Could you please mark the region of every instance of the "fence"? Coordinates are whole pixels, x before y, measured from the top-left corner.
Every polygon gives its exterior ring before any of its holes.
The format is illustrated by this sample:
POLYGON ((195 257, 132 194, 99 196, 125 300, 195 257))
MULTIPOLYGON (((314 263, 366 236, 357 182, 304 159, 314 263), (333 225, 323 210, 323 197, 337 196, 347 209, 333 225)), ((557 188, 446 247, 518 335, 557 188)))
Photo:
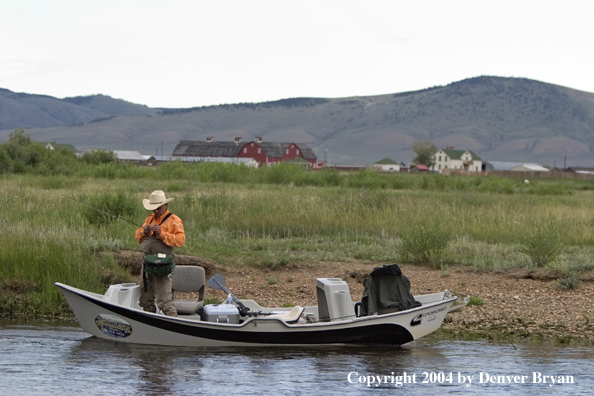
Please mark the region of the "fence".
POLYGON ((594 179, 594 174, 586 173, 567 172, 559 171, 487 171, 475 172, 456 169, 444 169, 442 174, 447 175, 474 176, 489 176, 510 177, 514 177, 527 179, 534 178, 552 178, 575 179, 594 179))

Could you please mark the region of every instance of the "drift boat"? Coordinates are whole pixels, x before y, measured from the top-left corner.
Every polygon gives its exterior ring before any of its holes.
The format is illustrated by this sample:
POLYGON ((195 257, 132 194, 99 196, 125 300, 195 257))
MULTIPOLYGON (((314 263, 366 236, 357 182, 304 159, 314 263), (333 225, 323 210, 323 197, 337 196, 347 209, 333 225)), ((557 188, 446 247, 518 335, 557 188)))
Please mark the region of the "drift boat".
MULTIPOLYGON (((223 276, 217 274, 207 282, 209 286, 225 291, 234 301, 219 305, 185 302, 177 302, 179 317, 171 317, 158 313, 144 312, 138 304, 142 286, 131 283, 111 285, 103 295, 86 291, 60 283, 55 284, 60 288, 83 330, 99 338, 129 343, 175 346, 241 346, 361 344, 370 345, 401 345, 422 337, 438 329, 457 298, 446 292, 413 296, 420 306, 400 311, 383 313, 377 312, 364 316, 360 314, 359 303, 352 302, 348 285, 340 278, 317 278, 316 283, 318 305, 309 307, 269 308, 261 307, 256 301, 245 299, 239 300, 226 289, 223 276), (192 307, 185 311, 189 303, 192 307)), ((174 273, 174 290, 176 273, 183 267, 178 266, 174 273)))

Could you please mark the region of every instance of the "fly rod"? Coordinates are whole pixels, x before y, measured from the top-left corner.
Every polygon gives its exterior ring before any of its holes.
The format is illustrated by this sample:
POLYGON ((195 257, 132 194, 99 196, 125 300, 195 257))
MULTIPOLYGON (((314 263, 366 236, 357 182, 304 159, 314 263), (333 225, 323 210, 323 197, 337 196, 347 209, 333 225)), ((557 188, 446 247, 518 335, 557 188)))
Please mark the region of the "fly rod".
POLYGON ((124 221, 136 227, 136 228, 140 228, 143 226, 138 225, 135 223, 126 219, 104 211, 100 209, 80 201, 76 200, 72 198, 61 195, 49 190, 45 190, 52 193, 53 193, 58 196, 65 199, 72 201, 84 206, 88 207, 106 215, 107 215, 116 219, 124 221))
MULTIPOLYGON (((490 321, 493 326, 497 326, 495 324, 487 314, 477 305, 475 305, 484 316, 490 321)), ((509 341, 509 342, 516 351, 517 349, 513 342, 509 341)))

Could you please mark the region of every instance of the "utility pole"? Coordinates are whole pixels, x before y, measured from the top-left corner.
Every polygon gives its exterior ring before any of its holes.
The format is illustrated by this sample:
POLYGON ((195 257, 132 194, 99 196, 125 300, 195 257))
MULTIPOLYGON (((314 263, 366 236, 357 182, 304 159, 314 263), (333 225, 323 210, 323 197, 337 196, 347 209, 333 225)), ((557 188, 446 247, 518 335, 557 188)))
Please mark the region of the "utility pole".
POLYGON ((567 150, 565 150, 565 157, 564 166, 564 170, 568 169, 567 168, 567 150))

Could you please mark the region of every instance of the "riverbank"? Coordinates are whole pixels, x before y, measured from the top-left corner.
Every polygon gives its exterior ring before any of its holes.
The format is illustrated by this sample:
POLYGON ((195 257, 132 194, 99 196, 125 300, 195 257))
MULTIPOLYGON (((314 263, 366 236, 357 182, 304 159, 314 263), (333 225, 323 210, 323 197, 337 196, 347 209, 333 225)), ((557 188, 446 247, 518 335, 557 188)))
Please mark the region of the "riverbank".
MULTIPOLYGON (((514 269, 498 272, 479 271, 468 267, 452 265, 441 271, 422 266, 402 264, 403 273, 410 278, 413 295, 438 292, 448 289, 462 301, 466 296, 476 297, 483 301, 483 306, 469 306, 448 315, 444 324, 436 336, 467 340, 482 339, 507 340, 542 340, 563 343, 594 343, 594 326, 589 319, 593 313, 592 302, 594 298, 594 273, 582 274, 582 284, 577 289, 565 290, 558 288, 555 280, 559 275, 542 268, 535 271, 524 269, 514 269)), ((228 288, 238 297, 253 299, 263 306, 317 305, 315 279, 322 277, 341 278, 348 283, 354 301, 360 300, 363 292, 362 280, 379 264, 365 264, 357 261, 347 262, 323 262, 312 264, 288 265, 278 269, 249 266, 218 266, 193 256, 178 256, 180 264, 198 264, 206 268, 208 278, 218 272, 225 276, 228 288)), ((140 266, 137 252, 123 251, 115 257, 132 271, 137 282, 140 266)), ((206 287, 205 297, 210 300, 224 300, 223 292, 206 287)))

